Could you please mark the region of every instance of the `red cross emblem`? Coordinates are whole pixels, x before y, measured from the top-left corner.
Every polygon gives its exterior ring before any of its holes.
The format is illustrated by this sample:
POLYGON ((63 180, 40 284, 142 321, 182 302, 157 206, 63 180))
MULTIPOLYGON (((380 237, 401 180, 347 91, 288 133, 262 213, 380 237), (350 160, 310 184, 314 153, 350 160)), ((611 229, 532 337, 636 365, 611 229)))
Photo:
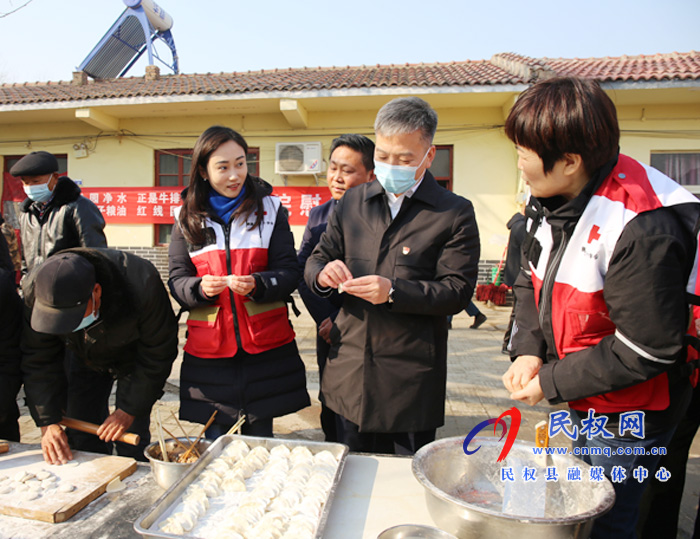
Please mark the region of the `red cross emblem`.
POLYGON ((595 240, 598 240, 601 236, 599 232, 600 228, 596 225, 593 225, 589 234, 587 243, 591 244, 590 243, 595 240))

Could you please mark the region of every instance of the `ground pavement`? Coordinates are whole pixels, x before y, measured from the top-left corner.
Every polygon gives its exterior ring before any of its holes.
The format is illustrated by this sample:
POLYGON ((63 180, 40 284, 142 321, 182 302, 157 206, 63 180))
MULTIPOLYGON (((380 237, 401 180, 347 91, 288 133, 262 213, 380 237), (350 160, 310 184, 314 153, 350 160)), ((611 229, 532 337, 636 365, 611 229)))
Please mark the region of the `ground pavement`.
MULTIPOLYGON (((454 317, 448 343, 448 374, 445 425, 437 431, 437 437, 465 436, 474 426, 487 419, 497 417, 515 404, 509 397, 500 380, 510 362, 509 358, 501 353, 502 339, 511 308, 490 306, 477 302, 479 307, 489 319, 478 329, 470 329, 473 319, 463 312, 454 317)), ((302 311, 301 316, 292 319, 299 349, 307 369, 307 384, 313 405, 301 411, 275 420, 274 427, 276 436, 287 438, 300 438, 323 441, 319 420, 320 406, 317 398, 319 382, 315 356, 315 325, 297 296, 296 302, 302 311)), ((700 435, 692 447, 680 521, 679 538, 690 539, 700 491, 700 435)), ((157 406, 161 411, 164 426, 175 435, 181 435, 181 431, 174 418, 179 406, 178 390, 179 386, 180 355, 166 384, 165 393, 157 406)), ((532 407, 522 404, 516 404, 523 417, 517 438, 521 441, 534 441, 534 424, 547 418, 550 411, 558 409, 545 403, 532 407)), ((34 425, 25 406, 21 408, 21 422, 22 442, 39 443, 41 433, 34 425)), ((181 422, 188 435, 196 436, 201 431, 202 425, 181 422)), ((559 436, 551 441, 551 445, 567 445, 559 436)), ((181 323, 180 348, 184 343, 185 324, 181 323)))

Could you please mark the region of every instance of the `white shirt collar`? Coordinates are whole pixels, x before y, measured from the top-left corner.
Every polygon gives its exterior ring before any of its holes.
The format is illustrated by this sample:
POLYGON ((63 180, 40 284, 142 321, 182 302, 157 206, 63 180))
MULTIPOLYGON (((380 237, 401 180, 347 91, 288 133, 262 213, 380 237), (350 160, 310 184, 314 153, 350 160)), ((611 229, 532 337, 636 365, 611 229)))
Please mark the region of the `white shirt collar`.
POLYGON ((396 217, 401 207, 402 203, 405 198, 411 198, 418 188, 424 179, 422 178, 417 182, 409 189, 405 192, 399 195, 396 195, 387 191, 386 190, 387 199, 391 215, 392 220, 396 217))

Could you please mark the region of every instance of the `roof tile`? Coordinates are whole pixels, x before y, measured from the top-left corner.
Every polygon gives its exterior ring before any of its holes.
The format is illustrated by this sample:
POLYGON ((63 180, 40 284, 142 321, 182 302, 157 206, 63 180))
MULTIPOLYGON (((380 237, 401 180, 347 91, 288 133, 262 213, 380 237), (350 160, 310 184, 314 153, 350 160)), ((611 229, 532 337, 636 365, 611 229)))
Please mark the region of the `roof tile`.
POLYGON ((688 53, 678 53, 579 59, 547 58, 532 58, 512 53, 501 53, 488 60, 425 64, 386 65, 279 69, 213 74, 195 74, 163 75, 157 80, 147 80, 143 77, 136 77, 91 81, 85 86, 76 86, 69 82, 21 83, 0 85, 0 105, 44 103, 119 98, 200 95, 218 95, 282 91, 309 91, 369 88, 466 86, 481 86, 525 84, 535 80, 539 72, 547 72, 555 75, 593 78, 601 82, 667 80, 700 80, 700 53, 692 51, 688 53))

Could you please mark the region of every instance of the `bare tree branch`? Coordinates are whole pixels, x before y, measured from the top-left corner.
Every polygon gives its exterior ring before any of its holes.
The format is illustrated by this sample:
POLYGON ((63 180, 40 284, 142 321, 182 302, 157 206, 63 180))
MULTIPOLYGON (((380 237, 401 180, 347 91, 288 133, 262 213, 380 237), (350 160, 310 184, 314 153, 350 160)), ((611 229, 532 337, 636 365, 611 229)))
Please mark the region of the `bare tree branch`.
POLYGON ((0 18, 3 18, 8 16, 20 10, 25 7, 33 1, 34 0, 27 0, 24 4, 11 11, 4 13, 0 13, 0 18))

